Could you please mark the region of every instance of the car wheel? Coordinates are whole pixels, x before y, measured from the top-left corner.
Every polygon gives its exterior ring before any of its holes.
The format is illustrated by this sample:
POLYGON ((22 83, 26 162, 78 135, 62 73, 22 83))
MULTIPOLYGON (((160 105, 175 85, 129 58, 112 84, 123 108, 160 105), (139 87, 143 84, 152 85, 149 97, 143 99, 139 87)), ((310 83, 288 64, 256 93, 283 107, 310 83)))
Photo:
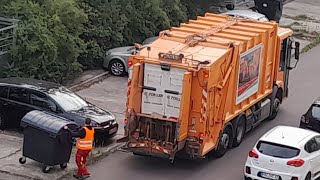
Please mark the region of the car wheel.
POLYGON ((281 102, 279 98, 277 97, 275 97, 275 98, 272 105, 272 111, 270 117, 269 115, 269 120, 274 120, 276 117, 279 111, 281 102))
POLYGON ((123 76, 125 73, 125 67, 121 60, 113 60, 112 62, 111 60, 109 71, 110 69, 111 74, 115 76, 123 76))
POLYGON ((235 137, 233 141, 233 147, 236 147, 240 145, 244 137, 245 133, 245 117, 243 116, 238 120, 238 124, 237 125, 235 137))
POLYGON ((226 8, 229 10, 234 10, 235 9, 235 5, 233 4, 228 4, 227 6, 226 4, 226 8))
POLYGON ((228 126, 223 132, 220 138, 219 139, 218 146, 214 153, 214 156, 218 158, 222 157, 227 151, 230 144, 232 135, 231 135, 232 133, 230 128, 228 126))
POLYGON ((6 128, 5 125, 5 121, 4 117, 0 114, 0 129, 3 130, 6 128))

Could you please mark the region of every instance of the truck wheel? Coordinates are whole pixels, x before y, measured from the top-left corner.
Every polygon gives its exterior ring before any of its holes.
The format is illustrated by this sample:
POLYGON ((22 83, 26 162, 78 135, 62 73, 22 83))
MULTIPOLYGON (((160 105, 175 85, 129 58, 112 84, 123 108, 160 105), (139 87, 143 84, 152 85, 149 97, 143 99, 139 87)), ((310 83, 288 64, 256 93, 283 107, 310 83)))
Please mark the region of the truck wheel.
POLYGON ((230 128, 228 126, 223 132, 219 140, 217 149, 215 150, 214 155, 217 158, 219 158, 223 156, 227 151, 230 144, 231 139, 232 135, 231 135, 232 133, 230 128))
POLYGON ((235 137, 233 141, 233 147, 236 147, 240 145, 244 137, 245 133, 245 117, 243 116, 239 118, 237 125, 235 137))
POLYGON ((272 105, 272 111, 270 117, 269 115, 269 120, 274 120, 276 117, 279 111, 281 102, 279 98, 280 97, 275 97, 275 98, 272 105))

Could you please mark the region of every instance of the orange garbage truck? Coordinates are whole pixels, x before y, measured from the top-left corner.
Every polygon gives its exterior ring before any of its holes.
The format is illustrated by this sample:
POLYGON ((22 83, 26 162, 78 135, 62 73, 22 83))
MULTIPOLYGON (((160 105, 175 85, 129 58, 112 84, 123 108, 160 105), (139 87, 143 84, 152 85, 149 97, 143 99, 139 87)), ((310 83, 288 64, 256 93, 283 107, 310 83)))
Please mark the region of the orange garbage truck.
POLYGON ((169 30, 161 32, 158 39, 137 54, 131 56, 129 60, 129 71, 125 128, 125 137, 117 141, 126 143, 127 149, 137 155, 145 155, 166 158, 172 160, 177 156, 194 159, 205 158, 209 153, 221 158, 229 148, 239 146, 243 139, 245 134, 266 119, 275 119, 281 103, 288 95, 289 71, 295 68, 299 59, 299 42, 295 42, 292 37, 293 31, 289 29, 279 27, 276 22, 261 22, 253 20, 234 18, 222 15, 207 13, 194 20, 189 20, 189 23, 183 23, 178 27, 173 27, 169 30))

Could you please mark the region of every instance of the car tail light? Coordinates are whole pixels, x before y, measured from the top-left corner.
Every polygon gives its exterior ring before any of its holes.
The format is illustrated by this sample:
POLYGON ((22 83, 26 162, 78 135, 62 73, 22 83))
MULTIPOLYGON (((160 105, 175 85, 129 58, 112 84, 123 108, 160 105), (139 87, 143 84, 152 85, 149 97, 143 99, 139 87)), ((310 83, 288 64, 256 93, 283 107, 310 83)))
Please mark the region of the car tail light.
POLYGON ((287 165, 296 167, 300 167, 304 164, 304 160, 300 159, 293 159, 295 160, 291 160, 287 162, 287 165))
POLYGON ((253 149, 249 152, 249 157, 258 159, 259 157, 258 153, 253 149))
POLYGON ((299 180, 298 177, 292 177, 292 179, 290 180, 299 180))
POLYGON ((203 139, 205 135, 204 133, 199 133, 199 141, 202 145, 203 142, 203 139))
POLYGON ((128 63, 128 67, 131 67, 133 65, 133 61, 131 60, 129 60, 128 63))
POLYGON ((245 167, 245 171, 247 174, 251 174, 251 168, 247 166, 245 167))
POLYGON ((124 123, 127 124, 128 124, 128 119, 124 119, 124 123))

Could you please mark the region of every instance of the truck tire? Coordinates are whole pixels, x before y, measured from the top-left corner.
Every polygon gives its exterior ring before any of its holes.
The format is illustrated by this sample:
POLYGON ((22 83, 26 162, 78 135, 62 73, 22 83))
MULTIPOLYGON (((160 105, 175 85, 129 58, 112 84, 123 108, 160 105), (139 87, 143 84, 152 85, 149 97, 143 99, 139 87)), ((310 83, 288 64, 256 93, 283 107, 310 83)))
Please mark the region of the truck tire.
POLYGON ((244 116, 241 116, 238 120, 235 133, 235 136, 233 140, 233 147, 236 147, 240 145, 244 137, 245 133, 245 126, 246 120, 244 116))
POLYGON ((226 4, 226 8, 229 10, 234 10, 235 9, 235 5, 233 4, 228 4, 227 6, 226 4))
POLYGON ((219 139, 218 146, 213 155, 217 158, 219 158, 223 156, 227 151, 230 145, 231 140, 232 136, 232 132, 230 127, 226 127, 221 135, 219 139))
POLYGON ((281 101, 278 96, 276 96, 273 102, 271 112, 272 110, 270 117, 269 115, 269 120, 274 120, 276 117, 279 111, 280 106, 281 102, 281 101))

